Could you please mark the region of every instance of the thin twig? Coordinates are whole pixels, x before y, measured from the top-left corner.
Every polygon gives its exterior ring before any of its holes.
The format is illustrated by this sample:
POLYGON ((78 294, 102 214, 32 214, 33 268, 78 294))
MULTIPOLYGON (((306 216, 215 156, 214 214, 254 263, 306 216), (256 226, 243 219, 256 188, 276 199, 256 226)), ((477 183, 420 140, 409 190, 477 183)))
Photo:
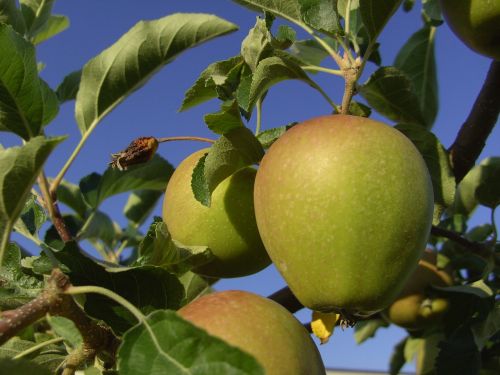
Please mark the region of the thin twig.
POLYGON ((202 137, 190 136, 175 136, 171 137, 167 137, 157 138, 158 143, 168 142, 175 141, 198 141, 210 143, 214 143, 216 141, 215 140, 207 138, 202 137))
POLYGON ((457 183, 460 182, 474 165, 482 150, 489 135, 496 124, 500 111, 500 61, 493 61, 490 66, 487 76, 480 91, 466 120, 459 131, 453 144, 449 149, 451 162, 455 177, 457 183))

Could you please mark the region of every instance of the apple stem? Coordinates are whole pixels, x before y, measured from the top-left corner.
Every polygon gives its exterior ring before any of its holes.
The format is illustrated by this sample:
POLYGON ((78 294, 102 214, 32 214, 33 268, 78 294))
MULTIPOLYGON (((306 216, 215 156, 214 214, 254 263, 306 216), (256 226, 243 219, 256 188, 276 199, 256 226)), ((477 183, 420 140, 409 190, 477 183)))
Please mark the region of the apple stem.
POLYGON ((157 138, 158 143, 161 143, 175 141, 197 141, 210 143, 214 143, 216 141, 215 140, 207 138, 202 137, 190 136, 175 136, 171 137, 167 137, 157 138))

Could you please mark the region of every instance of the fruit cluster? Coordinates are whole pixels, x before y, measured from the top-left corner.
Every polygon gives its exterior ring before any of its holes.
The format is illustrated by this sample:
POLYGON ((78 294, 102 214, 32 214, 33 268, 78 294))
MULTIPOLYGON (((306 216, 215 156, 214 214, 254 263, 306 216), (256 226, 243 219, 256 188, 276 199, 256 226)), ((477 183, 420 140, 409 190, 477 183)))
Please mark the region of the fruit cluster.
MULTIPOLYGON (((433 216, 433 193, 431 180, 424 160, 412 142, 397 130, 383 123, 366 118, 344 115, 332 115, 310 119, 291 128, 270 147, 257 168, 247 167, 230 176, 214 190, 210 207, 203 206, 192 194, 191 179, 194 168, 208 150, 201 150, 191 155, 181 163, 169 181, 163 207, 163 218, 173 238, 186 245, 204 245, 210 247, 214 260, 193 270, 199 274, 212 277, 238 277, 257 272, 273 262, 299 301, 305 306, 315 311, 340 313, 349 319, 372 314, 386 309, 402 291, 408 277, 416 268, 427 242, 433 216)), ((182 316, 212 333, 255 355, 270 374, 276 373, 275 358, 269 358, 268 345, 287 347, 279 364, 287 363, 299 374, 323 373, 324 369, 315 348, 304 329, 291 314, 272 301, 248 293, 232 291, 212 294, 194 301, 179 312, 182 316), (259 329, 259 338, 253 339, 256 324, 267 326, 259 329), (295 363, 296 353, 306 352, 300 363, 295 363), (273 332, 268 338, 261 332, 273 332), (296 370, 305 364, 305 370, 296 370)))

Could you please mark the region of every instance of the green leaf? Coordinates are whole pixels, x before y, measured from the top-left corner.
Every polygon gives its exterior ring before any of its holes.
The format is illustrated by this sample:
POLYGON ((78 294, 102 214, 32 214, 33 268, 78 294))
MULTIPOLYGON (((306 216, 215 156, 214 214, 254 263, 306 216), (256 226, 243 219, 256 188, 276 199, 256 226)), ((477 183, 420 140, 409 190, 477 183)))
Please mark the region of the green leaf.
POLYGON ((94 173, 84 178, 80 183, 80 188, 84 197, 86 202, 93 208, 97 208, 104 200, 114 195, 133 190, 146 189, 151 190, 164 191, 170 177, 174 170, 173 166, 157 154, 148 162, 141 165, 132 166, 126 170, 122 171, 109 167, 102 176, 94 173))
POLYGON ((367 30, 371 40, 375 41, 382 30, 401 4, 402 0, 386 0, 382 1, 376 0, 359 0, 359 7, 363 22, 367 30))
POLYGON ((308 25, 314 29, 331 35, 334 35, 342 31, 342 29, 337 11, 337 0, 299 0, 301 11, 303 21, 308 25))
POLYGON ((220 137, 211 147, 204 162, 204 174, 210 194, 215 190, 219 183, 237 171, 243 168, 259 162, 264 155, 264 150, 261 144, 249 129, 244 127, 234 129, 220 137))
POLYGON ((139 246, 139 254, 140 258, 136 261, 138 265, 152 265, 161 267, 174 274, 181 275, 193 268, 204 264, 213 259, 213 255, 207 246, 185 246, 172 239, 166 225, 161 218, 155 218, 144 239, 139 246))
POLYGON ((63 137, 48 139, 40 136, 32 139, 21 147, 14 147, 7 149, 0 149, 0 260, 1 265, 1 256, 8 243, 11 229, 21 213, 23 209, 33 184, 39 173, 45 161, 55 146, 63 140, 63 137))
POLYGON ((447 152, 444 147, 439 141, 437 137, 420 126, 408 124, 400 124, 395 127, 408 137, 414 144, 422 155, 427 166, 432 180, 434 195, 434 201, 435 205, 439 206, 434 222, 439 223, 439 216, 445 209, 453 204, 456 187, 454 175, 452 170, 447 152))
POLYGON ((436 28, 426 26, 413 34, 399 52, 394 62, 394 66, 404 72, 412 82, 416 94, 419 101, 420 109, 425 119, 427 127, 431 128, 436 118, 438 110, 438 88, 436 68, 434 39, 436 28))
POLYGON ((47 220, 47 216, 45 210, 37 203, 35 195, 31 194, 31 195, 26 202, 24 207, 20 215, 20 217, 17 221, 14 226, 15 231, 19 232, 24 236, 28 238, 38 238, 38 232, 40 228, 47 220))
MULTIPOLYGON (((301 61, 306 65, 314 65, 319 66, 324 59, 329 56, 322 46, 314 39, 309 39, 305 40, 295 41, 290 48, 290 53, 301 61)), ((336 43, 333 39, 329 38, 325 38, 325 41, 329 44, 336 43)), ((338 48, 335 44, 333 49, 335 50, 338 48)))
POLYGON ((0 131, 9 131, 15 133, 26 140, 40 134, 42 127, 53 119, 58 111, 58 104, 55 94, 40 77, 39 79, 34 47, 8 25, 0 24, 0 48, 2 55, 0 62, 0 131))
MULTIPOLYGON (((65 359, 67 352, 63 346, 59 344, 51 344, 43 347, 34 353, 24 356, 24 359, 42 367, 43 371, 50 371, 51 374, 55 374, 57 369, 65 359)), ((33 347, 39 343, 46 341, 55 337, 48 335, 44 335, 47 336, 40 340, 37 339, 36 342, 26 340, 15 337, 3 344, 0 348, 0 359, 11 358, 33 347)), ((16 374, 24 375, 24 372, 10 372, 7 369, 5 374, 16 374)), ((4 374, 3 372, 4 368, 0 361, 0 373, 4 374)), ((35 333, 36 337, 40 337, 40 334, 35 333)))
POLYGON ((408 337, 403 338, 398 344, 396 344, 391 355, 390 360, 389 367, 390 375, 398 375, 406 362, 405 355, 404 351, 408 337))
POLYGON ((472 214, 478 203, 476 195, 476 190, 482 182, 485 175, 484 169, 491 166, 495 168, 500 168, 500 157, 491 157, 483 160, 479 164, 472 168, 464 178, 458 185, 455 197, 455 202, 453 208, 453 213, 468 215, 472 214))
POLYGON ((211 198, 211 193, 208 186, 208 183, 205 177, 205 163, 208 153, 201 157, 193 170, 191 182, 191 186, 195 199, 202 203, 202 204, 206 206, 210 206, 211 198))
POLYGON ((118 351, 118 370, 121 375, 135 375, 139 373, 151 373, 155 372, 176 375, 184 375, 191 374, 196 375, 229 374, 256 374, 263 375, 264 371, 255 359, 241 350, 227 344, 221 339, 211 336, 205 331, 184 320, 173 311, 156 311, 148 316, 145 322, 131 329, 124 335, 122 343, 118 351))
POLYGON ((208 114, 204 116, 204 121, 212 131, 218 134, 224 134, 236 128, 243 127, 244 125, 242 121, 239 106, 237 100, 231 100, 223 103, 219 112, 208 114))
POLYGON ((138 227, 145 221, 156 205, 158 201, 163 194, 163 191, 149 190, 138 190, 131 193, 128 199, 124 208, 124 214, 134 226, 138 227))
POLYGON ((83 219, 90 207, 85 201, 79 186, 69 182, 65 180, 62 180, 57 189, 57 198, 59 202, 63 203, 72 209, 77 213, 79 217, 83 219))
POLYGON ((367 101, 370 106, 386 117, 394 121, 408 123, 416 123, 425 126, 426 122, 420 109, 419 104, 419 100, 415 93, 411 80, 402 72, 398 69, 393 67, 383 67, 375 71, 365 83, 358 88, 360 93, 367 101))
POLYGON ((76 100, 76 117, 78 125, 82 134, 92 131, 101 119, 133 92, 142 86, 154 74, 166 64, 174 60, 178 55, 186 50, 216 37, 235 31, 237 28, 234 24, 212 15, 200 14, 179 14, 168 15, 158 20, 148 21, 141 21, 120 38, 117 42, 97 56, 92 59, 84 66, 80 86, 76 100))
POLYGON ((67 318, 59 316, 51 316, 47 316, 47 321, 50 325, 55 334, 63 338, 66 342, 70 344, 72 348, 78 348, 83 342, 82 336, 80 332, 73 321, 67 318))
POLYGON ((11 25, 15 31, 22 35, 25 33, 25 27, 24 20, 20 11, 16 5, 16 0, 0 0, 0 23, 7 24, 11 25))
POLYGON ((264 59, 260 62, 253 76, 249 96, 248 105, 244 108, 248 113, 253 108, 257 100, 261 97, 274 85, 282 81, 292 79, 301 80, 322 93, 321 88, 313 81, 309 77, 298 64, 290 59, 286 59, 282 57, 275 56, 264 59))
MULTIPOLYGON (((177 278, 160 267, 149 266, 133 267, 120 267, 106 268, 90 258, 82 254, 74 242, 65 243, 63 250, 53 252, 54 256, 70 270, 69 275, 73 285, 95 285, 109 289, 120 295, 145 313, 160 309, 169 309, 178 310, 184 298, 184 288, 177 278)), ((117 334, 121 334, 135 324, 137 319, 121 306, 105 297, 95 294, 87 294, 84 307, 86 312, 96 318, 105 321, 117 334)))
POLYGON ((439 0, 422 0, 422 15, 425 22, 431 25, 438 26, 442 24, 443 22, 441 14, 441 9, 440 5, 439 0))
POLYGON ((121 230, 118 224, 113 221, 108 215, 98 210, 96 210, 89 216, 77 235, 78 240, 88 239, 97 240, 101 240, 109 249, 113 248, 116 242, 121 237, 121 230))
POLYGON ((33 43, 36 45, 41 43, 49 39, 62 32, 68 28, 70 23, 68 17, 61 15, 51 15, 44 26, 39 30, 33 39, 33 43))
POLYGON ((273 55, 274 49, 272 42, 272 36, 267 27, 265 19, 258 17, 255 25, 249 32, 249 33, 242 42, 241 49, 241 54, 245 62, 250 68, 252 72, 255 72, 258 64, 262 60, 273 55))
POLYGON ((450 293, 456 293, 469 295, 474 297, 483 299, 487 298, 491 298, 494 294, 490 287, 481 280, 468 285, 459 285, 447 287, 434 287, 434 289, 439 290, 443 292, 450 293))
POLYGON ((351 101, 349 105, 349 112, 351 115, 363 117, 369 117, 371 114, 371 108, 362 103, 354 101, 351 101))
POLYGON ((278 31, 272 41, 274 47, 280 49, 286 49, 290 47, 294 43, 296 39, 296 31, 292 28, 286 25, 281 25, 278 27, 278 31))
POLYGON ((435 364, 437 356, 439 352, 439 343, 445 339, 445 336, 442 332, 439 331, 428 334, 426 332, 425 335, 421 340, 420 344, 418 348, 416 363, 417 363, 417 371, 419 375, 435 375, 435 364))
POLYGON ((61 104, 67 101, 75 100, 76 98, 80 83, 82 73, 81 69, 76 71, 74 71, 66 76, 56 89, 56 94, 61 104))
POLYGON ((266 12, 285 19, 297 24, 303 24, 301 11, 300 6, 300 0, 290 0, 286 1, 276 0, 233 0, 233 1, 251 9, 261 12, 266 12))
POLYGON ((447 375, 451 374, 458 375, 463 375, 478 374, 481 366, 481 356, 477 348, 471 331, 469 327, 465 326, 459 329, 450 337, 446 341, 442 341, 439 345, 440 349, 436 362, 436 375, 447 375))
POLYGON ((36 277, 25 274, 21 268, 21 252, 19 247, 15 243, 10 243, 5 254, 3 265, 0 268, 0 309, 5 310, 14 309, 30 301, 38 295, 43 290, 43 281, 36 277))
POLYGON ((257 138, 262 145, 265 149, 269 148, 272 144, 288 130, 298 123, 296 122, 280 127, 279 127, 266 130, 262 132, 257 135, 257 138))
POLYGON ((20 0, 21 10, 25 21, 26 27, 26 33, 29 38, 34 38, 39 31, 44 28, 49 19, 51 15, 53 5, 55 2, 55 0, 20 0))
POLYGON ((243 58, 239 55, 229 59, 212 63, 204 70, 191 88, 186 93, 182 104, 179 111, 183 111, 205 102, 218 96, 218 89, 231 93, 235 90, 239 80, 235 80, 234 77, 239 71, 243 63, 243 58))
POLYGON ((14 360, 9 358, 0 358, 0 369, 3 374, 11 374, 34 375, 51 375, 51 372, 47 369, 31 361, 24 359, 18 359, 14 360))
POLYGON ((355 340, 357 344, 361 344, 366 340, 375 336, 377 330, 382 327, 387 327, 390 325, 383 319, 372 319, 368 320, 362 321, 356 323, 354 335, 355 340))
POLYGON ((189 271, 185 273, 178 278, 183 285, 185 290, 185 298, 182 304, 183 306, 187 304, 196 298, 204 295, 213 292, 213 290, 210 284, 206 279, 199 275, 189 271))
POLYGON ((475 191, 475 195, 477 199, 480 204, 488 207, 493 209, 500 205, 500 164, 489 164, 491 165, 486 165, 482 168, 481 177, 481 181, 477 187, 475 191))
POLYGON ((478 349, 481 350, 485 347, 489 339, 500 331, 500 303, 497 301, 495 305, 488 315, 486 319, 476 324, 471 327, 474 338, 475 343, 478 349))
POLYGON ((404 356, 407 363, 412 361, 414 360, 418 350, 422 343, 422 339, 417 337, 410 337, 412 336, 408 337, 405 343, 404 352, 404 356))

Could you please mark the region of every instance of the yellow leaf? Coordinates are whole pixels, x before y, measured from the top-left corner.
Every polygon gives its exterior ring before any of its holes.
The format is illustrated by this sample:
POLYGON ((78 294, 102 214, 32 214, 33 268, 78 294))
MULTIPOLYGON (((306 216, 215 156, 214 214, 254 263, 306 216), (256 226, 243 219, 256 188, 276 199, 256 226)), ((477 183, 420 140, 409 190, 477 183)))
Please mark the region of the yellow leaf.
POLYGON ((321 344, 327 343, 330 337, 333 333, 335 325, 340 318, 340 314, 332 313, 324 313, 313 311, 311 325, 312 331, 315 336, 319 338, 321 344))

